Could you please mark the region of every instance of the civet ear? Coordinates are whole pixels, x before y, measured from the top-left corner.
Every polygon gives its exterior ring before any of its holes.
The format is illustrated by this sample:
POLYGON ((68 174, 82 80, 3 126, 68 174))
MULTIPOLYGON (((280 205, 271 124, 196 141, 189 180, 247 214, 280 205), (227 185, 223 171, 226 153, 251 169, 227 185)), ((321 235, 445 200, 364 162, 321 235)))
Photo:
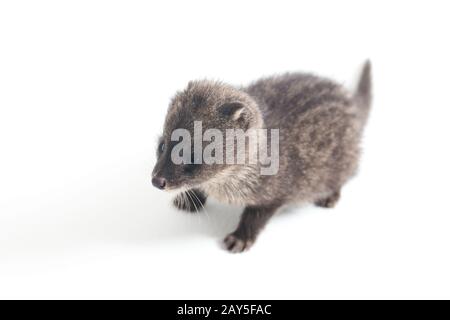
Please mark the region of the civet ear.
POLYGON ((239 102, 229 102, 231 103, 226 103, 221 105, 218 109, 219 113, 223 116, 226 117, 234 119, 232 120, 237 120, 243 116, 244 114, 245 109, 245 105, 239 102))

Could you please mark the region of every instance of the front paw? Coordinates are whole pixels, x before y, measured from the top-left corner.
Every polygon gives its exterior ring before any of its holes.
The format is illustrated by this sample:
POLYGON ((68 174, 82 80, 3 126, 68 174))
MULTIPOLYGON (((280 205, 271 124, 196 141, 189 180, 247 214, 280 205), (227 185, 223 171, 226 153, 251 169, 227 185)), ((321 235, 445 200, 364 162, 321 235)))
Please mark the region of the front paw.
POLYGON ((245 239, 241 238, 235 234, 229 234, 223 241, 224 246, 226 250, 232 253, 240 253, 245 251, 249 249, 253 245, 254 241, 249 239, 245 239))
POLYGON ((173 202, 174 206, 179 209, 182 210, 190 212, 197 212, 203 209, 206 198, 203 194, 190 190, 191 191, 184 192, 177 195, 173 202))

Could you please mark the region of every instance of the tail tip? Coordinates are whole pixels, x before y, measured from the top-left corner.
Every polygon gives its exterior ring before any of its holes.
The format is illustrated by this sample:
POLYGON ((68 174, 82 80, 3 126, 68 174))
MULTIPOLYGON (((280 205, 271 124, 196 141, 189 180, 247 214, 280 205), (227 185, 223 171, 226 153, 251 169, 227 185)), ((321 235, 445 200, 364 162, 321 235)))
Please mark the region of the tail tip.
POLYGON ((363 73, 362 73, 364 77, 369 79, 371 78, 371 74, 372 64, 370 59, 367 59, 364 64, 363 69, 363 73))
POLYGON ((360 78, 358 86, 357 93, 361 95, 369 95, 370 97, 371 91, 371 73, 372 65, 370 59, 367 59, 364 64, 362 72, 360 78))

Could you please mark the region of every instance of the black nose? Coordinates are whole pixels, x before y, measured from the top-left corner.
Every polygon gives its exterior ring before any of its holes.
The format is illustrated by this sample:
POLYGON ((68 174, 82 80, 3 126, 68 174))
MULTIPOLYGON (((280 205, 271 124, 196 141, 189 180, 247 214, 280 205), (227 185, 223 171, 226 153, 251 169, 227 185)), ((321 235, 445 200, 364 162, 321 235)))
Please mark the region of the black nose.
POLYGON ((152 180, 152 184, 156 187, 160 189, 164 189, 166 186, 166 180, 163 178, 157 177, 153 177, 152 180))

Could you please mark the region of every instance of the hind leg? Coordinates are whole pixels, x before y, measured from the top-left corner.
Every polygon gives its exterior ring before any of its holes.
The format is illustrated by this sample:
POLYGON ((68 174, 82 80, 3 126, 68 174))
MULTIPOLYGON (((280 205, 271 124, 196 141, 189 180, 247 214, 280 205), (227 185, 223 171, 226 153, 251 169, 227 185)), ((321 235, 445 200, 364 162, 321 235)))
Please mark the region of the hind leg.
POLYGON ((315 203, 315 205, 320 207, 327 208, 333 208, 336 204, 340 198, 340 190, 339 190, 335 192, 334 192, 329 196, 325 198, 317 200, 315 203))

